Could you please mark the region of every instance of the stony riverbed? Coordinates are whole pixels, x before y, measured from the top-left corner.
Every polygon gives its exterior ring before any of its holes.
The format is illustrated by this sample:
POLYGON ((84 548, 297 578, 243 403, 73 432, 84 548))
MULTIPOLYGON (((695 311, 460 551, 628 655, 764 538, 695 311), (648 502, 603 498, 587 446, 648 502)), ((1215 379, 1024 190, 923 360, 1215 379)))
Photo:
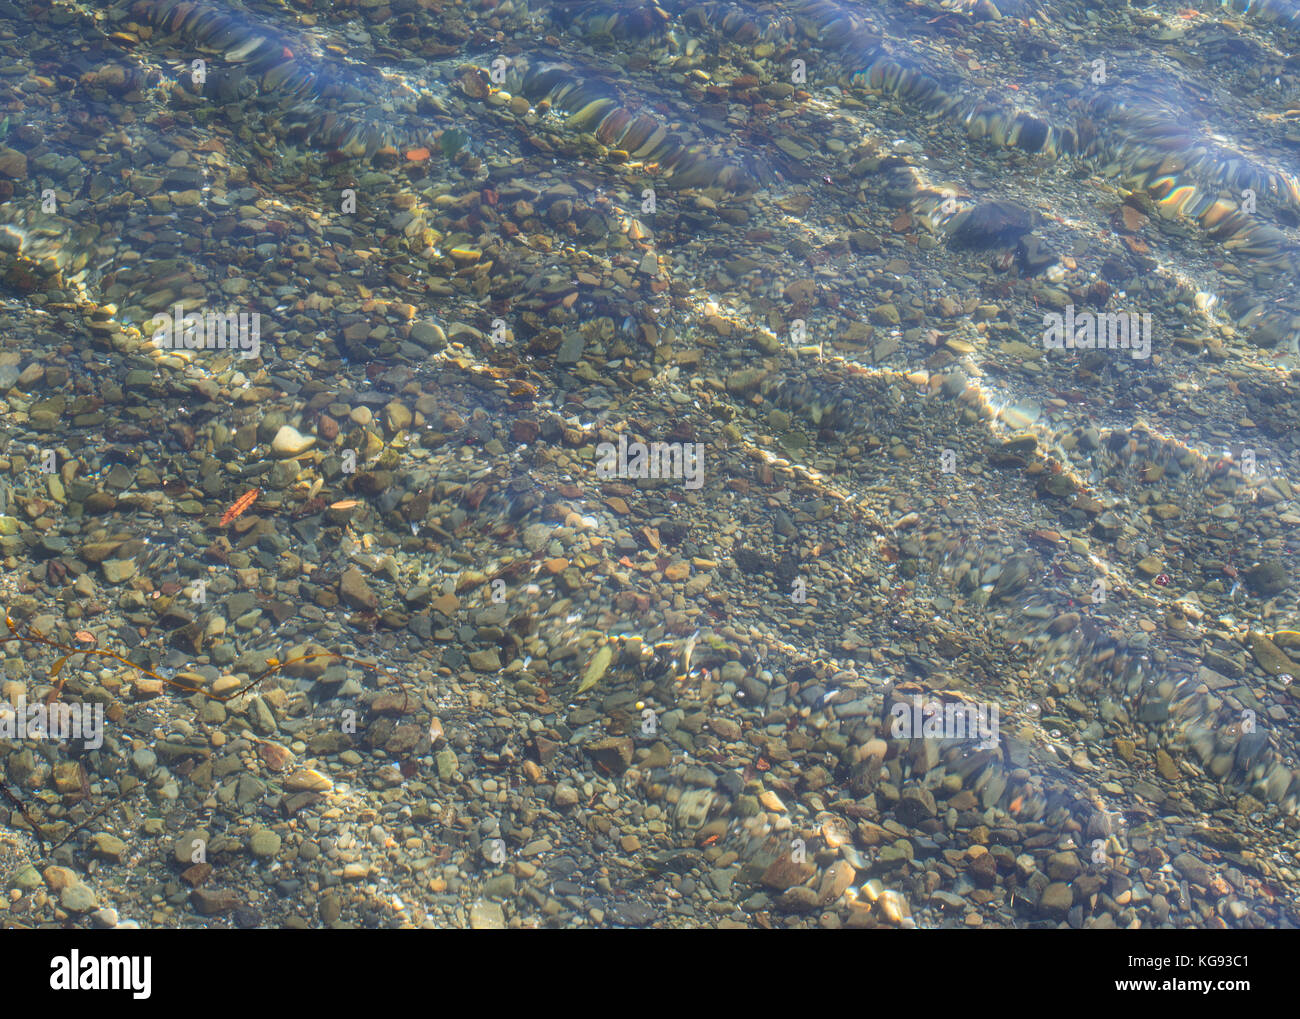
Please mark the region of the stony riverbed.
POLYGON ((15 629, 1 649, 0 701, 105 706, 104 743, 0 737, 0 923, 13 926, 932 927, 1295 927, 1297 920, 1298 431, 1299 7, 1036 2, 690 4, 414 0, 76 3, 0 1, 0 586, 15 629), (899 734, 894 719, 929 703, 997 721, 998 733, 899 734), (1060 350, 1045 340, 1051 321, 1110 322, 1136 315, 1124 346, 1060 350), (610 478, 601 449, 662 452, 654 478, 623 451, 610 478), (159 315, 175 316, 179 344, 158 341, 159 315))

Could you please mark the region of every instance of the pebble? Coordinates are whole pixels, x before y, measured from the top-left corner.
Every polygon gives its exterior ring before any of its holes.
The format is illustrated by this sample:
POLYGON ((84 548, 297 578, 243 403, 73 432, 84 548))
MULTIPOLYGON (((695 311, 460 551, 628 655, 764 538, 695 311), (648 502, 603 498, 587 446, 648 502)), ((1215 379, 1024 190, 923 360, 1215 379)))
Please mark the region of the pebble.
POLYGON ((328 777, 313 769, 299 768, 290 774, 284 781, 285 788, 292 791, 329 792, 333 787, 333 783, 328 777))
POLYGON ((471 907, 469 921, 470 929, 505 929, 506 925, 504 913, 500 904, 494 902, 478 901, 471 907))
POLYGON ((369 585, 363 573, 355 566, 344 571, 339 584, 339 595, 341 600, 352 609, 373 611, 379 606, 379 598, 369 585))
POLYGON ((271 450, 275 456, 283 458, 291 458, 299 456, 314 447, 317 439, 313 436, 305 436, 294 428, 288 425, 283 425, 277 430, 271 443, 271 450))
POLYGON ((105 859, 119 863, 128 851, 127 845, 122 839, 107 833, 96 833, 91 839, 95 854, 105 859))
POLYGON ((1048 884, 1044 889, 1039 902, 1039 907, 1044 913, 1057 918, 1063 918, 1073 904, 1073 892, 1068 884, 1059 881, 1048 884))
POLYGON ((194 911, 203 916, 218 916, 228 914, 240 906, 240 895, 232 889, 219 889, 197 888, 191 891, 189 898, 194 911))
POLYGON ((94 891, 83 883, 77 882, 62 889, 60 893, 60 905, 71 913, 87 913, 98 908, 98 901, 94 891))
POLYGON ((279 852, 281 847, 281 838, 279 834, 269 829, 264 828, 256 830, 251 837, 249 845, 253 855, 259 858, 267 858, 276 856, 279 852))

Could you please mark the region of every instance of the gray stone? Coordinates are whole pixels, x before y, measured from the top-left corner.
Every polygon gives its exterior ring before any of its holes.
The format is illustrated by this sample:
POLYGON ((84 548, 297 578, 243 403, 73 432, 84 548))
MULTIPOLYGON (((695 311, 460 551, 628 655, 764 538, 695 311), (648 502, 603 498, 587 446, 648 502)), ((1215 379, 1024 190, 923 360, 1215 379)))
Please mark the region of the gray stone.
POLYGON ((516 877, 512 874, 507 873, 494 876, 483 882, 483 894, 490 899, 505 900, 510 899, 515 894, 516 884, 516 877))
POLYGON ((425 322, 417 322, 412 325, 409 338, 422 347, 432 352, 440 351, 447 347, 448 343, 447 337, 441 327, 433 323, 425 322))
POLYGON ((90 912, 98 907, 97 897, 92 889, 82 882, 76 882, 64 888, 60 894, 60 905, 69 912, 80 913, 90 912))
POLYGON ((557 365, 566 366, 576 364, 583 352, 586 341, 580 332, 573 331, 566 335, 557 353, 556 359, 557 365))
POLYGON ((176 862, 185 866, 205 859, 210 836, 206 830, 199 829, 182 832, 173 842, 173 857, 176 862))
POLYGON ((109 860, 118 861, 126 854, 127 847, 124 841, 108 833, 98 833, 91 837, 95 855, 109 860))
POLYGON ((1207 888, 1213 879, 1213 870, 1208 864, 1189 853, 1182 853, 1172 859, 1173 866, 1187 880, 1207 888))
POLYGON ((250 840, 250 847, 254 856, 261 858, 274 857, 281 850, 281 836, 272 830, 263 828, 254 832, 250 840))
POLYGON ((729 682, 739 684, 745 679, 747 669, 738 661, 733 660, 725 663, 721 669, 721 678, 723 682, 729 682))

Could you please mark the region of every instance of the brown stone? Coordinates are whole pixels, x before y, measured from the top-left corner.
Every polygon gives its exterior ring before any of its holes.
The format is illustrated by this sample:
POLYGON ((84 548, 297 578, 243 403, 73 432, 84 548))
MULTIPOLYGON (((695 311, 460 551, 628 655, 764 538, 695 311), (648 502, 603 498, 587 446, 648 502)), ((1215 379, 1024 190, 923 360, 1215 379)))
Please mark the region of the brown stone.
POLYGON ((0 147, 0 175, 19 180, 26 179, 28 171, 27 164, 27 157, 22 153, 6 147, 0 147))
POLYGON ((206 883, 213 871, 212 865, 206 862, 194 864, 181 873, 181 878, 194 889, 206 883))
POLYGON ((379 693, 370 704, 371 709, 374 713, 382 715, 399 715, 412 713, 420 706, 418 701, 410 692, 403 690, 387 690, 379 693))
POLYGON ((240 897, 236 891, 229 889, 213 889, 195 888, 190 894, 190 901, 195 911, 204 916, 210 916, 221 915, 232 911, 240 905, 240 897))
POLYGON ((806 882, 816 873, 815 865, 805 860, 795 860, 792 854, 786 853, 773 862, 763 873, 761 881, 764 886, 775 891, 783 891, 806 882))
POLYGON ((1073 893, 1071 888, 1068 884, 1061 882, 1055 882, 1048 885, 1044 890, 1039 902, 1039 907, 1042 912, 1050 916, 1059 918, 1064 917, 1073 904, 1073 893))
POLYGON ((1048 875, 1052 880, 1060 882, 1072 882, 1082 872, 1082 867, 1076 853, 1069 851, 1052 854, 1048 857, 1046 870, 1048 875))
POLYGON ((359 569, 353 567, 344 572, 339 584, 339 595, 342 601, 353 609, 362 610, 375 610, 378 606, 378 598, 368 585, 364 576, 359 569))
POLYGON ((799 913, 811 912, 819 906, 818 894, 813 889, 802 886, 794 886, 783 892, 776 900, 777 908, 784 912, 799 913))
POLYGON ((42 875, 48 887, 52 892, 59 893, 65 888, 77 883, 79 879, 75 872, 66 867, 54 865, 46 868, 42 875))
POLYGON ((511 433, 513 440, 522 444, 529 444, 535 441, 538 436, 540 429, 538 423, 529 419, 519 419, 514 422, 511 433))
POLYGON ((995 858, 989 853, 982 853, 970 862, 968 869, 972 881, 980 888, 991 888, 996 882, 997 871, 995 858))
POLYGON ((609 737, 587 744, 586 751, 597 763, 614 773, 621 773, 627 769, 631 763, 634 749, 633 739, 627 737, 609 737))

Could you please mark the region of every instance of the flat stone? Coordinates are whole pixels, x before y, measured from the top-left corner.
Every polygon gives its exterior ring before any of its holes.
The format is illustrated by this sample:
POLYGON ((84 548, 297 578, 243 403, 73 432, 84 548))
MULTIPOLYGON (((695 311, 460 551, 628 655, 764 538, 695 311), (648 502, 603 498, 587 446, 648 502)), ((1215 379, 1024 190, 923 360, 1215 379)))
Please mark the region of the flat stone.
POLYGON ((241 899, 238 893, 230 889, 216 889, 196 888, 190 894, 190 903, 198 914, 206 916, 215 916, 231 912, 239 907, 241 899))
POLYGON ((124 841, 108 833, 98 833, 92 836, 92 842, 94 853, 102 858, 114 861, 120 861, 127 851, 127 846, 124 841))
POLYGON ((205 856, 210 837, 206 830, 196 829, 183 832, 177 836, 173 843, 172 851, 175 862, 185 865, 199 862, 205 856))
POLYGON ((281 849, 281 838, 279 834, 269 829, 262 828, 254 832, 250 840, 250 848, 254 856, 261 858, 274 857, 281 849))
POLYGON ((731 374, 726 381, 727 392, 737 395, 743 395, 756 391, 768 373, 764 369, 742 369, 731 374))
POLYGON ((581 357, 585 347, 586 341, 581 333, 574 331, 566 335, 556 355, 557 365, 568 366, 576 364, 581 357))
POLYGON ((285 781, 285 788, 292 791, 325 792, 332 790, 332 781, 326 776, 312 769, 300 768, 291 773, 285 781))
POLYGON ((1205 862, 1189 853, 1181 853, 1172 860, 1173 867, 1189 881, 1207 888, 1211 885, 1214 877, 1213 869, 1205 862))
POLYGON ((501 905, 495 902, 481 901, 476 903, 470 908, 470 929, 505 929, 506 923, 503 909, 501 905))
POLYGON ((1257 662, 1263 670, 1271 676, 1287 674, 1294 676, 1300 673, 1300 667, 1270 639, 1262 634, 1252 633, 1249 639, 1249 647, 1257 662))
POLYGON ((448 339, 441 327, 433 323, 425 322, 417 322, 412 325, 410 332, 410 339, 417 344, 432 352, 440 351, 447 347, 448 339))
POLYGON ((136 575, 136 563, 131 560, 116 560, 110 559, 102 562, 101 567, 106 581, 111 584, 118 584, 126 582, 136 575))
POLYGON ((82 882, 78 882, 64 888, 60 894, 60 905, 69 912, 80 913, 90 912, 98 907, 97 898, 93 890, 82 882))
POLYGON ((373 611, 378 607, 379 601, 377 596, 369 586, 362 572, 355 566, 345 571, 340 581, 339 588, 340 599, 352 609, 373 611))
POLYGON ((31 891, 41 886, 43 880, 39 871, 29 863, 21 867, 16 871, 11 879, 11 886, 25 892, 31 891))
POLYGON ((1040 910, 1050 916, 1058 918, 1063 918, 1073 904, 1073 893, 1071 888, 1068 884, 1061 882, 1053 882, 1045 888, 1039 902, 1040 910))

